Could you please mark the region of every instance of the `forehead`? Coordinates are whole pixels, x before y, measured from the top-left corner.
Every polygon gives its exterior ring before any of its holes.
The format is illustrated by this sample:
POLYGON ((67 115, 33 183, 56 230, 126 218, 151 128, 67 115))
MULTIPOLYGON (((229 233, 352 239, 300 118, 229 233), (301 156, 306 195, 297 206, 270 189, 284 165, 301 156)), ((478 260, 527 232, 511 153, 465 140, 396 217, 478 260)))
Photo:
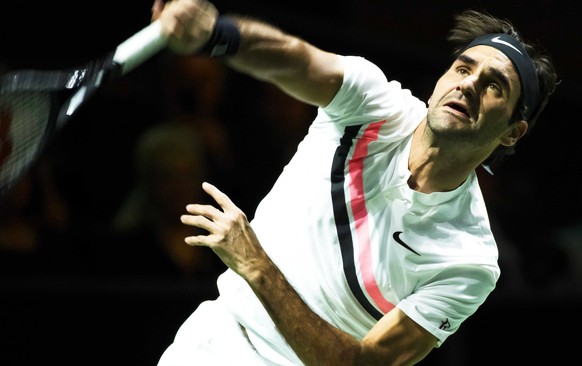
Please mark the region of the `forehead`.
POLYGON ((466 56, 475 62, 476 67, 482 66, 486 69, 491 69, 501 73, 509 80, 512 87, 519 87, 520 83, 519 76, 511 60, 501 51, 493 47, 485 45, 478 45, 465 50, 462 55, 466 56))

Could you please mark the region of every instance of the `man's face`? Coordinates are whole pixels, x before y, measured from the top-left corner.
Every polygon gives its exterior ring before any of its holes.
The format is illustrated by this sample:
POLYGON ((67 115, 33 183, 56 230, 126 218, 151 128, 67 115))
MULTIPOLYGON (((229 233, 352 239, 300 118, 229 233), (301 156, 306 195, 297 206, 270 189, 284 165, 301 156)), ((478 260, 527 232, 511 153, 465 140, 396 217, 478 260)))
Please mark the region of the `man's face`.
POLYGON ((499 144, 508 145, 513 145, 522 134, 517 134, 509 123, 520 95, 520 84, 518 76, 510 60, 501 51, 489 46, 480 45, 471 48, 462 53, 458 58, 438 81, 429 102, 427 123, 435 138, 435 144, 447 141, 464 142, 469 146, 478 149, 494 150, 499 144))

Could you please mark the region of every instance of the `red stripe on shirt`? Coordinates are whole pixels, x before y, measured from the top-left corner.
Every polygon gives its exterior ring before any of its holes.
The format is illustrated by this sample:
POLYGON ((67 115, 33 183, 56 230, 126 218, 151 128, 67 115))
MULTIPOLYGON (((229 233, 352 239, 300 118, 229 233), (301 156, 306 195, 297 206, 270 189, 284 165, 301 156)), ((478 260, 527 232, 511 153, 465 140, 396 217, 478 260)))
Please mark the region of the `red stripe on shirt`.
POLYGON ((349 163, 349 166, 351 206, 354 218, 359 251, 358 255, 360 268, 365 289, 378 308, 385 314, 395 306, 385 299, 382 294, 376 281, 373 271, 373 265, 368 219, 368 213, 365 202, 364 184, 363 180, 364 158, 367 156, 369 144, 377 139, 380 128, 387 120, 371 123, 364 132, 362 137, 357 141, 352 158, 349 163))

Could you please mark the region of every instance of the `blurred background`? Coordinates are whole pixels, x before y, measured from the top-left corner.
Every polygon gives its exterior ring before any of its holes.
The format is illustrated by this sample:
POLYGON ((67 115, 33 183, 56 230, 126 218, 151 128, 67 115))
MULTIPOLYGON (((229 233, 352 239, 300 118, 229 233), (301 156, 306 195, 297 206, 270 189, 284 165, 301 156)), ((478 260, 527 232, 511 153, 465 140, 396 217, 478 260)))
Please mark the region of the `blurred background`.
MULTIPOLYGON (((58 134, 41 159, 0 207, 0 366, 51 364, 67 365, 155 365, 182 322, 202 300, 216 296, 215 278, 225 267, 205 248, 191 248, 182 243, 186 233, 178 219, 186 203, 206 200, 199 187, 203 179, 217 184, 252 218, 257 203, 273 183, 316 113, 313 108, 295 101, 275 89, 225 68, 219 61, 161 53, 100 92, 58 134)), ((479 172, 499 245, 502 274, 498 288, 484 305, 444 345, 423 361, 422 365, 561 364, 576 357, 577 338, 570 335, 581 326, 582 286, 582 179, 579 111, 582 56, 580 14, 574 1, 397 1, 365 0, 308 1, 216 0, 219 10, 251 15, 268 21, 321 47, 338 53, 362 55, 378 64, 390 79, 396 79, 422 99, 428 100, 434 83, 449 64, 449 46, 445 40, 455 14, 469 7, 511 20, 526 38, 538 41, 553 57, 561 82, 532 132, 518 144, 516 153, 492 176, 479 172)), ((151 0, 130 0, 119 3, 48 2, 3 0, 0 6, 0 73, 13 69, 59 69, 77 66, 109 51, 150 22, 151 0)))

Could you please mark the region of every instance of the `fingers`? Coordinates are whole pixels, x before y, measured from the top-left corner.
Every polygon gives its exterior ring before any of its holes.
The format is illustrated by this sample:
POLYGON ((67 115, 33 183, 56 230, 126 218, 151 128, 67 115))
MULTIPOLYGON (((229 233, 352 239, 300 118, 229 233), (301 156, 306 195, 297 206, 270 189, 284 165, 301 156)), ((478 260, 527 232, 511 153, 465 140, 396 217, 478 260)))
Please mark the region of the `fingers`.
MULTIPOLYGON (((218 213, 212 214, 208 213, 208 211, 219 211, 212 207, 207 210, 187 210, 193 214, 189 215, 181 215, 180 219, 182 223, 191 226, 197 227, 205 230, 209 232, 215 232, 218 228, 214 221, 218 218, 218 213)), ((197 205, 190 205, 187 207, 191 208, 193 206, 199 206, 197 205)))
MULTIPOLYGON (((185 238, 186 243, 190 245, 205 245, 210 246, 211 242, 213 244, 212 237, 221 232, 221 224, 224 220, 225 213, 212 205, 190 204, 185 207, 189 214, 182 215, 179 220, 184 224, 205 230, 209 233, 206 235, 191 236, 185 238)), ((224 202, 232 204, 229 198, 217 188, 215 186, 205 182, 202 186, 204 190, 212 196, 216 201, 224 202)))
POLYGON ((218 227, 216 223, 223 221, 226 216, 230 216, 234 213, 238 213, 238 209, 226 194, 222 193, 219 189, 210 183, 204 182, 202 185, 203 189, 212 197, 213 197, 223 210, 222 211, 211 205, 192 204, 186 205, 186 211, 191 215, 182 215, 180 219, 185 224, 198 227, 206 230, 210 232, 215 232, 218 227))
POLYGON ((158 19, 163 9, 164 5, 164 4, 163 0, 154 0, 151 11, 152 13, 151 20, 154 21, 158 19))
POLYGON ((191 246, 206 246, 211 248, 211 242, 208 238, 208 236, 204 236, 200 235, 201 236, 194 236, 186 237, 185 239, 185 243, 191 246))
POLYGON ((186 211, 192 214, 196 214, 208 216, 214 219, 215 218, 219 215, 222 211, 212 205, 208 204, 188 204, 186 207, 186 211))
POLYGON ((191 204, 187 206, 187 211, 192 214, 188 215, 183 215, 179 218, 183 224, 202 229, 209 233, 204 235, 190 236, 185 238, 185 242, 189 245, 199 245, 210 246, 213 242, 211 239, 215 236, 217 232, 220 232, 220 227, 215 221, 221 213, 219 210, 211 206, 191 204))
POLYGON ((216 187, 208 182, 204 182, 202 185, 203 190, 209 194, 224 211, 238 210, 238 208, 227 195, 222 192, 216 187))
POLYGON ((190 37, 189 30, 190 24, 194 22, 192 19, 193 15, 189 9, 188 11, 189 4, 184 5, 186 2, 172 1, 169 2, 159 10, 158 16, 162 22, 162 24, 167 33, 172 36, 172 40, 176 42, 188 42, 190 37))
POLYGON ((156 0, 152 9, 152 17, 161 21, 164 34, 169 36, 168 47, 175 52, 182 54, 189 54, 194 53, 200 50, 210 37, 214 28, 218 15, 218 11, 212 3, 204 0, 175 0, 169 1, 164 5, 159 4, 160 0, 156 0))

